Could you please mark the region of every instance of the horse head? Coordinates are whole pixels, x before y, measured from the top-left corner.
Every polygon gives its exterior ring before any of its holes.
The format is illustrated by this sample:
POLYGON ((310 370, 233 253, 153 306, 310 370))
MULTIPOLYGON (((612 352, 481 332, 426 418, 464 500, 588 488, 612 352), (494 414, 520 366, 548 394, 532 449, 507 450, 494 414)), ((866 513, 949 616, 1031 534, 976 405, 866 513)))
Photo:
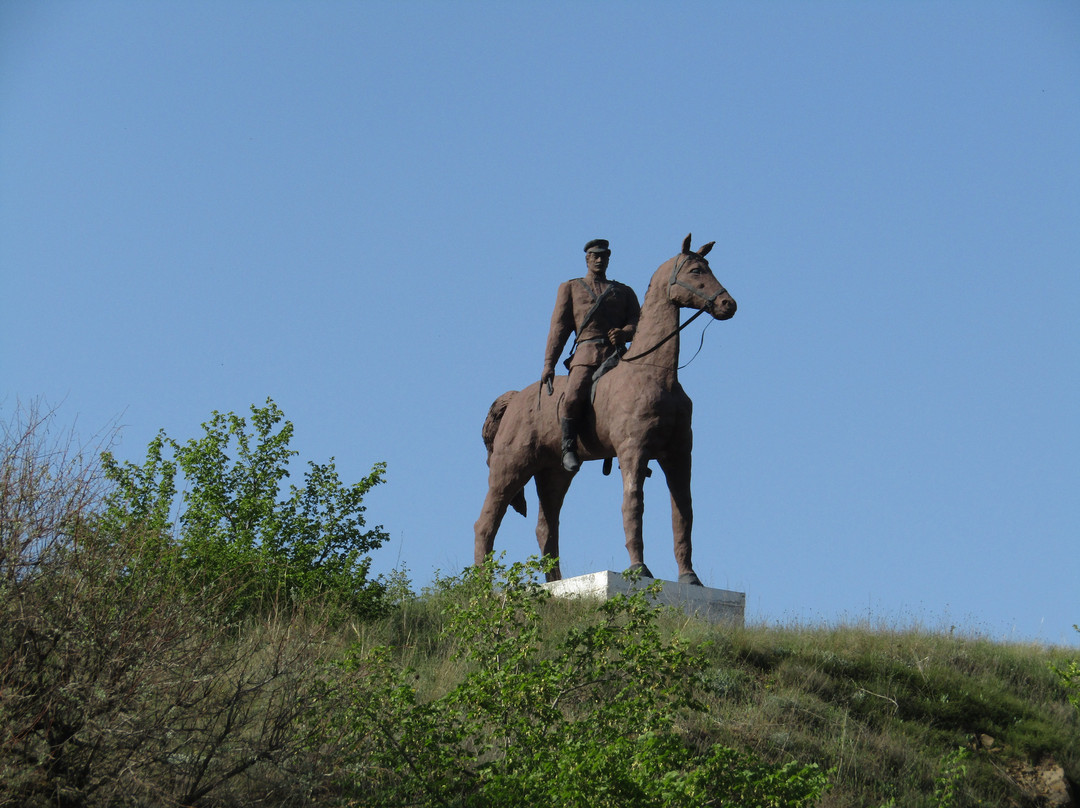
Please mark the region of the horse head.
POLYGON ((667 283, 667 298, 680 307, 704 310, 718 320, 728 320, 735 314, 738 305, 713 274, 705 257, 716 243, 711 241, 695 251, 690 250, 691 237, 689 233, 683 241, 681 253, 668 261, 658 271, 655 279, 667 283), (665 268, 671 273, 666 279, 661 277, 665 268))

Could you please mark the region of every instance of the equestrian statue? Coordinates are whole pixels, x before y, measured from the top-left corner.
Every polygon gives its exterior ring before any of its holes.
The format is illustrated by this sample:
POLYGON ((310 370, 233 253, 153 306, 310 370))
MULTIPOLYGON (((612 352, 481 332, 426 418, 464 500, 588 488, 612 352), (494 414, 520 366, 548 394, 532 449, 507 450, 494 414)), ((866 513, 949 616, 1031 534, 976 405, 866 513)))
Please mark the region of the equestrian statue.
MULTIPOLYGON (((692 566, 691 429, 692 402, 678 382, 679 332, 703 312, 718 320, 729 320, 736 312, 736 302, 714 276, 706 259, 714 241, 692 252, 690 235, 686 236, 680 253, 662 264, 653 275, 638 314, 632 289, 605 279, 606 255, 600 267, 593 255, 610 253, 607 242, 599 239, 586 244, 588 292, 573 280, 560 287, 541 380, 520 391, 505 392, 493 402, 482 429, 489 470, 489 489, 475 527, 475 563, 482 564, 493 550, 495 536, 509 505, 525 516, 524 486, 532 478, 540 501, 536 534, 542 557, 559 558, 559 513, 580 461, 604 460, 606 474, 614 457, 618 459, 623 481, 622 517, 631 570, 653 577, 644 562, 642 525, 644 484, 650 460, 656 460, 665 475, 671 498, 674 551, 681 583, 702 585, 692 566), (569 322, 577 335, 567 376, 554 376, 553 363, 569 335, 569 322), (606 291, 614 304, 615 324, 598 315, 596 302, 606 291), (680 326, 681 308, 698 310, 680 326), (592 405, 569 410, 591 396, 592 405), (589 374, 574 370, 588 366, 589 374)), ((547 574, 548 581, 562 579, 557 564, 547 574)))

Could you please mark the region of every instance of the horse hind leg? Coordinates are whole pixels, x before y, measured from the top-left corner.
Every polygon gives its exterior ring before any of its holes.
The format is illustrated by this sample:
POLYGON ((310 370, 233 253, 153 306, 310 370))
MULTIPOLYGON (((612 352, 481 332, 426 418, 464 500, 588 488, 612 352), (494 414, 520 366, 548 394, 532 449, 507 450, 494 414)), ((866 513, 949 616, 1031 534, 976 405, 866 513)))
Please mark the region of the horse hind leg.
POLYGON ((524 503, 523 489, 530 476, 524 469, 513 473, 499 473, 493 468, 489 474, 489 488, 479 517, 474 526, 474 562, 477 566, 482 565, 493 550, 495 537, 508 507, 512 504, 524 503))
POLYGON ((536 488, 539 500, 539 509, 536 534, 541 556, 546 559, 555 559, 556 565, 546 575, 548 581, 561 580, 561 570, 558 563, 559 553, 559 521, 561 508, 574 475, 561 468, 552 468, 539 473, 535 477, 536 488))

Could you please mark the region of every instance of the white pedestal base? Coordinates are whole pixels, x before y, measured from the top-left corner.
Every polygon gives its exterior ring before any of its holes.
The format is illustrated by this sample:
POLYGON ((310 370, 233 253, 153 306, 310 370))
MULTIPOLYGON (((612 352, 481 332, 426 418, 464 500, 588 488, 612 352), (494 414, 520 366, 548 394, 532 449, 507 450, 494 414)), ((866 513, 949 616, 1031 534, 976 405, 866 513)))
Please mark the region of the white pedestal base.
MULTIPOLYGON (((656 603, 681 609, 689 615, 697 616, 715 623, 721 623, 736 627, 743 627, 745 623, 745 593, 691 585, 670 581, 662 581, 663 587, 656 603)), ((626 594, 636 589, 640 590, 652 583, 654 579, 642 578, 635 584, 623 577, 621 573, 610 571, 603 571, 543 584, 554 597, 584 597, 600 599, 607 599, 618 593, 626 594)))

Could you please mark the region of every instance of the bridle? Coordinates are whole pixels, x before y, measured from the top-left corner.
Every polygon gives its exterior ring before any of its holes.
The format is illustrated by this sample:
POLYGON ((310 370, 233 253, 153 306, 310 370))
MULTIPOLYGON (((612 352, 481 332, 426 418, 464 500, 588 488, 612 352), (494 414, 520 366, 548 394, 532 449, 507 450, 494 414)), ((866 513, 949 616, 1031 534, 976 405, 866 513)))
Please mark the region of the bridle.
POLYGON ((711 313, 716 299, 727 292, 722 286, 712 296, 707 296, 697 289, 679 278, 679 273, 687 261, 692 257, 701 257, 695 253, 688 253, 679 256, 674 266, 668 286, 669 295, 671 286, 680 286, 688 290, 695 296, 705 301, 705 306, 697 311, 682 324, 650 348, 630 357, 623 356, 621 361, 635 361, 651 354, 686 328, 698 317, 707 311, 711 313))

